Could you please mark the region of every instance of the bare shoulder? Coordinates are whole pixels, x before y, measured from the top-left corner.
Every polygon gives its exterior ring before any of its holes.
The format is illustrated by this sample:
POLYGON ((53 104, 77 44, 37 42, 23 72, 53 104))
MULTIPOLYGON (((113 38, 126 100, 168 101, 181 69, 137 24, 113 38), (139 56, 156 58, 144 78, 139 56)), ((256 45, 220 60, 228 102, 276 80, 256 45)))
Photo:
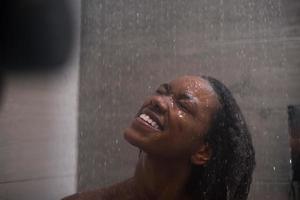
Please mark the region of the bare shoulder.
POLYGON ((134 199, 132 190, 130 188, 130 180, 127 180, 120 183, 111 186, 106 188, 102 188, 96 189, 90 191, 80 192, 64 198, 61 200, 122 200, 127 200, 134 199))

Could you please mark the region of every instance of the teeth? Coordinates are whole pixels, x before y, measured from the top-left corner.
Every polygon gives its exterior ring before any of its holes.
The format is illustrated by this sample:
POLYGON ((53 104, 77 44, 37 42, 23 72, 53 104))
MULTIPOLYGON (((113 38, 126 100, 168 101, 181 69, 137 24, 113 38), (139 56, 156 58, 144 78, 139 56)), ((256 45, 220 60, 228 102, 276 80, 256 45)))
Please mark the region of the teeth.
POLYGON ((159 127, 157 123, 151 119, 148 115, 144 114, 141 114, 139 117, 155 128, 158 129, 159 127))

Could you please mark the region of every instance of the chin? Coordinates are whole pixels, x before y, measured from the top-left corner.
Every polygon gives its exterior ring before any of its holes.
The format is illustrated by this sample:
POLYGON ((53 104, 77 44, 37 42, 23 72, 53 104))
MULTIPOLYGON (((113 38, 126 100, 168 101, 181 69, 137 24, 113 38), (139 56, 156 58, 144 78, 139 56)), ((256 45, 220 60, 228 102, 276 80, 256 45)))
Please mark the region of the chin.
POLYGON ((132 128, 129 128, 125 129, 125 130, 123 134, 124 139, 129 143, 134 146, 139 147, 139 140, 141 140, 135 130, 132 130, 132 128))
POLYGON ((123 138, 124 137, 126 141, 135 147, 143 151, 148 153, 153 152, 150 150, 149 152, 149 147, 153 145, 150 145, 150 143, 151 139, 147 137, 138 131, 134 129, 131 127, 130 127, 126 129, 125 130, 123 134, 123 138))

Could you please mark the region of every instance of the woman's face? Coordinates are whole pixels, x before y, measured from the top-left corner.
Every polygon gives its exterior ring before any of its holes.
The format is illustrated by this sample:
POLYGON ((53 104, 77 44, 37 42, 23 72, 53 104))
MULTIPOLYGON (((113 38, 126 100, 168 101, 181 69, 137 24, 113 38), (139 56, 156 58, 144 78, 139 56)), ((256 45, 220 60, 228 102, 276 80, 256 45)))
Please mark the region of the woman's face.
POLYGON ((204 145, 203 137, 207 132, 211 123, 213 115, 218 108, 219 104, 217 97, 213 89, 207 81, 198 77, 190 76, 182 76, 168 83, 160 85, 153 95, 147 98, 130 126, 125 130, 124 135, 125 139, 133 145, 150 154, 167 158, 188 158, 200 145, 204 145))

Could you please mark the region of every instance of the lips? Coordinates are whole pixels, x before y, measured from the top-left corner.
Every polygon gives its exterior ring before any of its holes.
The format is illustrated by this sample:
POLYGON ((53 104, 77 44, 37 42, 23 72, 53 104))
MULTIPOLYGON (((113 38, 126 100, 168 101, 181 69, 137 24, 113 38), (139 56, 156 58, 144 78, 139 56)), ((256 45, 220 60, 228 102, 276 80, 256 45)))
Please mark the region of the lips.
POLYGON ((144 122, 148 123, 146 124, 157 130, 162 131, 163 129, 162 123, 161 122, 159 118, 159 116, 157 116, 157 114, 152 111, 151 110, 146 108, 147 109, 144 109, 139 113, 137 117, 144 122))

